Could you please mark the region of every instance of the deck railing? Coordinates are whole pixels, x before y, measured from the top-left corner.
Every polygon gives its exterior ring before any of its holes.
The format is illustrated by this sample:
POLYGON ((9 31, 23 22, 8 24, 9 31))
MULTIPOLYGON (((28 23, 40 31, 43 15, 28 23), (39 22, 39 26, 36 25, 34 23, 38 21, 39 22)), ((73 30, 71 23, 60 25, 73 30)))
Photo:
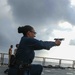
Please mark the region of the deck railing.
MULTIPOLYGON (((47 59, 58 60, 58 65, 61 66, 62 65, 62 61, 71 61, 72 62, 71 67, 74 68, 75 64, 75 60, 66 59, 54 58, 42 57, 37 56, 34 58, 42 59, 41 63, 42 63, 43 66, 45 66, 46 62, 47 59)), ((6 56, 8 57, 8 53, 0 53, 0 65, 4 65, 5 63, 4 62, 5 57, 6 59, 5 55, 6 56)))

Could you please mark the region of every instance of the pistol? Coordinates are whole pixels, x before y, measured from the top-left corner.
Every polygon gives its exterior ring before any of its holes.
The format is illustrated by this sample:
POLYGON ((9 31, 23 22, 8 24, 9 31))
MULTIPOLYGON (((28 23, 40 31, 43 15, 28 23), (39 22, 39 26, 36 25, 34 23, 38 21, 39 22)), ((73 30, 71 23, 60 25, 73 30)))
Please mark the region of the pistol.
POLYGON ((65 39, 63 38, 56 38, 53 40, 58 40, 63 41, 65 39))

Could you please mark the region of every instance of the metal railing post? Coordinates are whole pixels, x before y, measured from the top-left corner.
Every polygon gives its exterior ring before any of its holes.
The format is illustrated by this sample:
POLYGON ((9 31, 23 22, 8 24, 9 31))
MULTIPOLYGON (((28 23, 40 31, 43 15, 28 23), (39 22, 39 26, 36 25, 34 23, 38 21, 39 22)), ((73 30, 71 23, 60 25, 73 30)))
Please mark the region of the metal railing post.
POLYGON ((43 60, 42 65, 45 66, 45 58, 43 58, 43 60))
POLYGON ((5 54, 1 53, 1 65, 3 65, 4 59, 4 55, 5 54))
POLYGON ((75 61, 73 61, 72 67, 74 70, 75 61))
POLYGON ((61 59, 59 59, 59 66, 61 66, 61 59))

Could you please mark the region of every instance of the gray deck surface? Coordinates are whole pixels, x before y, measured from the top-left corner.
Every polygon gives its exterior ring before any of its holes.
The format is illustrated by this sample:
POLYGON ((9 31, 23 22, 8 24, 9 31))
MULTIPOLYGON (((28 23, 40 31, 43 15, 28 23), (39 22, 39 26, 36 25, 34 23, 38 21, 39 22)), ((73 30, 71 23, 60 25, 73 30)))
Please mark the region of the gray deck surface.
MULTIPOLYGON (((44 68, 42 74, 43 75, 75 75, 75 69, 49 69, 51 68, 47 69, 49 68, 44 68)), ((7 68, 7 66, 0 66, 0 75, 6 75, 8 74, 4 74, 4 70, 8 69, 7 68)))

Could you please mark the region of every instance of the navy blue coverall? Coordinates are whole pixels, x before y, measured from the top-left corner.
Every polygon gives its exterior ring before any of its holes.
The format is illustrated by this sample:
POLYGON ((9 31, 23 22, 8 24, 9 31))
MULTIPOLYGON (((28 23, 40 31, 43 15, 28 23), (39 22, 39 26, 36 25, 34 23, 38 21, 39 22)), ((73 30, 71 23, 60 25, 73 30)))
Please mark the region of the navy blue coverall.
POLYGON ((37 65, 33 65, 33 64, 30 63, 32 63, 35 56, 35 54, 34 50, 40 50, 44 49, 49 50, 51 47, 56 46, 55 42, 49 41, 41 41, 33 38, 29 38, 24 36, 20 39, 22 40, 20 41, 18 49, 16 53, 16 59, 20 61, 21 61, 26 64, 31 64, 30 74, 33 75, 41 75, 41 73, 43 69, 42 65, 38 65, 37 63, 37 65))

